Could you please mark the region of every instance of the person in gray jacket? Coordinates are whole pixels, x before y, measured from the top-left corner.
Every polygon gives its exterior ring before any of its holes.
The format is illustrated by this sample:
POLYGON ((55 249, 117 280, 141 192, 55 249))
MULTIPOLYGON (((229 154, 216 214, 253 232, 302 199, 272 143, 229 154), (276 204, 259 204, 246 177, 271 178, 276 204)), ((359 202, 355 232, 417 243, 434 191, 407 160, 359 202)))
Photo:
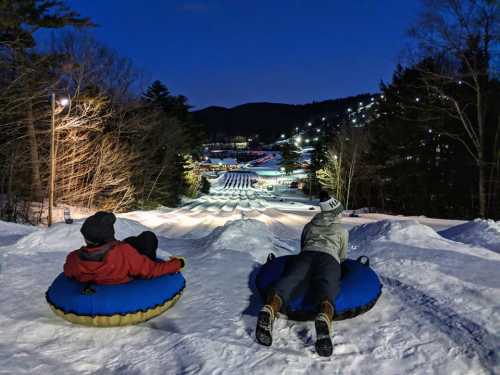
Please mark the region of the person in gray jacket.
POLYGON ((301 252, 288 263, 283 276, 276 284, 267 299, 266 304, 260 311, 257 323, 256 334, 257 341, 262 344, 268 346, 272 345, 272 329, 274 320, 281 307, 287 304, 296 288, 304 282, 309 282, 309 289, 314 292, 314 299, 318 313, 315 320, 316 336, 316 352, 322 356, 330 356, 333 349, 331 339, 331 324, 334 314, 334 307, 331 302, 335 300, 340 288, 341 268, 340 263, 347 257, 348 232, 340 223, 339 216, 343 210, 341 202, 324 192, 320 192, 320 203, 321 213, 315 215, 311 221, 304 227, 301 238, 301 252))

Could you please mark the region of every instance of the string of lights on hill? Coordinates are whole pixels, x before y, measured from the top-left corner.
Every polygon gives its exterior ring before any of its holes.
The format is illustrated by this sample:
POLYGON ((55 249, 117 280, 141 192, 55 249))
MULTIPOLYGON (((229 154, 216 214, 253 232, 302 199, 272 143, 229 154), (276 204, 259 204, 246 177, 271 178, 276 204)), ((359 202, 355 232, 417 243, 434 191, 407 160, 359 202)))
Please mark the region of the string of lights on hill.
POLYGON ((377 107, 378 101, 384 99, 384 95, 373 95, 367 102, 359 101, 356 106, 348 107, 341 119, 336 116, 332 118, 324 115, 307 121, 303 126, 296 126, 290 133, 283 132, 275 144, 292 143, 297 147, 302 148, 314 147, 314 144, 319 141, 321 136, 326 136, 332 133, 333 130, 342 128, 342 126, 348 126, 360 128, 364 127, 376 117, 380 116, 377 111, 377 107))

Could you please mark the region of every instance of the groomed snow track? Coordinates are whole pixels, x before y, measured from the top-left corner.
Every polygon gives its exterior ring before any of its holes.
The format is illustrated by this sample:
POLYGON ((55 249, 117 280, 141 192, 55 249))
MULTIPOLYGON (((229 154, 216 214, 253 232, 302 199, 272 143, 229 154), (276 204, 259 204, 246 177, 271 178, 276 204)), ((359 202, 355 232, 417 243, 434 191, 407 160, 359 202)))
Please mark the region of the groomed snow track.
MULTIPOLYGON (((369 216, 344 219, 357 226, 350 231, 350 258, 369 255, 371 265, 378 273, 384 286, 382 296, 370 311, 354 319, 334 323, 333 356, 321 359, 314 351, 315 336, 313 324, 278 320, 275 326, 275 338, 271 349, 255 343, 254 334, 256 316, 262 304, 254 285, 257 267, 264 262, 270 252, 280 256, 298 252, 301 229, 318 210, 311 211, 308 204, 281 200, 270 193, 250 187, 251 175, 231 172, 213 182, 211 192, 181 208, 131 212, 120 216, 115 226, 117 238, 124 238, 150 228, 160 235, 159 256, 166 258, 173 254, 186 257, 188 266, 183 270, 187 283, 184 294, 176 306, 164 315, 137 326, 103 329, 76 326, 59 319, 49 310, 44 297, 45 290, 61 271, 68 251, 81 247, 80 220, 71 225, 57 224, 49 229, 0 225, 0 317, 0 374, 216 374, 412 374, 444 374, 487 375, 500 373, 499 359, 500 347, 500 254, 483 247, 456 242, 442 237, 432 228, 413 220, 384 216, 387 220, 374 222, 369 216)), ((455 225, 441 221, 439 228, 455 225)))
POLYGON ((251 172, 229 172, 224 174, 224 184, 223 189, 232 189, 243 190, 251 188, 252 179, 256 179, 257 175, 251 172))

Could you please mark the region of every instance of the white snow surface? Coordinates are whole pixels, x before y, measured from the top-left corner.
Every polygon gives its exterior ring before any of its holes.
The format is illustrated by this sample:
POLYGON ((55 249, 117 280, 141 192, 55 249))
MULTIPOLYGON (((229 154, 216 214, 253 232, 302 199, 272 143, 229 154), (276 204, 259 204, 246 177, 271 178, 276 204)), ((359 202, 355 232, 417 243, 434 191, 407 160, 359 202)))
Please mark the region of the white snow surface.
POLYGON ((262 302, 255 292, 253 283, 257 268, 270 252, 281 255, 298 252, 301 228, 318 210, 303 202, 282 201, 267 193, 249 188, 231 189, 215 186, 211 195, 204 196, 181 208, 131 212, 120 216, 116 224, 117 239, 135 235, 149 227, 160 235, 160 256, 174 254, 186 257, 187 265, 184 271, 188 286, 178 304, 159 317, 135 326, 116 328, 92 328, 73 325, 52 314, 45 301, 44 292, 62 269, 66 255, 83 244, 79 230, 82 222, 55 225, 49 229, 0 224, 0 278, 0 374, 447 374, 499 374, 500 330, 500 255, 484 246, 481 239, 491 233, 476 225, 474 231, 456 227, 455 221, 384 216, 382 222, 373 214, 343 219, 350 230, 350 258, 368 255, 384 286, 382 296, 373 309, 357 318, 334 323, 333 354, 330 358, 319 357, 314 350, 315 333, 312 322, 301 323, 279 319, 275 325, 273 346, 269 348, 258 345, 254 338, 256 316, 262 302), (435 231, 451 226, 449 233, 467 231, 467 244, 445 238, 435 231))
POLYGON ((500 222, 496 222, 492 220, 475 219, 474 221, 469 222, 441 231, 440 235, 444 237, 458 242, 462 242, 467 244, 480 246, 491 250, 500 253, 500 222))
POLYGON ((0 246, 6 245, 14 243, 21 238, 37 230, 36 227, 19 224, 15 223, 0 221, 0 246))

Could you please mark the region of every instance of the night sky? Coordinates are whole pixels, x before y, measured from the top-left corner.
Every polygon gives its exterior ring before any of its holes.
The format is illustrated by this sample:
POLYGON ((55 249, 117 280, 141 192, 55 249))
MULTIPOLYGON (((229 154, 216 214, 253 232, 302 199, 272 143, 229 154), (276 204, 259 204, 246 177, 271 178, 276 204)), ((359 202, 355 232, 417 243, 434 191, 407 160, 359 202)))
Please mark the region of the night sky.
POLYGON ((287 103, 303 103, 377 91, 381 79, 389 80, 399 59, 406 40, 406 30, 415 17, 419 4, 417 0, 213 0, 200 1, 150 0, 69 0, 69 6, 90 18, 100 26, 91 31, 93 35, 123 56, 131 58, 135 66, 146 72, 146 77, 163 81, 173 93, 186 95, 197 109, 211 105, 232 106, 248 102, 265 101, 287 103))

